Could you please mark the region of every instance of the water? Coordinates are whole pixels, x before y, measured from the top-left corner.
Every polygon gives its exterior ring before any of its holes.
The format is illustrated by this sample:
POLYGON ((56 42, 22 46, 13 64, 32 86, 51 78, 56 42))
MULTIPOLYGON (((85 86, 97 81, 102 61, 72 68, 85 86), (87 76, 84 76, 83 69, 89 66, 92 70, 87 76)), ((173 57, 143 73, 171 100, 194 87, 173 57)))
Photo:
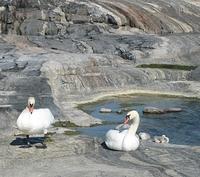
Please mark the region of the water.
POLYGON ((137 110, 140 115, 141 121, 137 132, 148 132, 151 136, 164 134, 168 136, 170 140, 170 143, 176 144, 187 145, 200 145, 200 100, 178 98, 174 98, 153 96, 139 96, 127 95, 129 96, 117 97, 112 97, 107 100, 101 101, 94 103, 80 106, 81 109, 94 117, 99 118, 107 122, 107 124, 88 128, 78 128, 82 133, 91 136, 100 137, 104 138, 107 131, 114 128, 119 124, 122 123, 127 111, 126 111, 121 114, 117 114, 116 111, 120 109, 137 110), (182 112, 162 114, 158 115, 154 114, 143 114, 143 109, 147 106, 152 106, 162 108, 178 107, 183 109, 182 112), (110 108, 114 111, 111 113, 100 113, 99 110, 104 107, 105 108, 110 108))

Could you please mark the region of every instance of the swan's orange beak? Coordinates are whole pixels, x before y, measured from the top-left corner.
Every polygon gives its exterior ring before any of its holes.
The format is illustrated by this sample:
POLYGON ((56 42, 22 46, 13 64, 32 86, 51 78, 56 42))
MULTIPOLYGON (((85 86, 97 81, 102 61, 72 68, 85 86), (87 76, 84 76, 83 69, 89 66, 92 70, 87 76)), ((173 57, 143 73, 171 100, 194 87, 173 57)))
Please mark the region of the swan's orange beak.
POLYGON ((126 116, 124 120, 124 124, 128 124, 129 120, 129 116, 126 116))
POLYGON ((33 104, 30 104, 28 108, 30 113, 32 114, 34 108, 33 104))

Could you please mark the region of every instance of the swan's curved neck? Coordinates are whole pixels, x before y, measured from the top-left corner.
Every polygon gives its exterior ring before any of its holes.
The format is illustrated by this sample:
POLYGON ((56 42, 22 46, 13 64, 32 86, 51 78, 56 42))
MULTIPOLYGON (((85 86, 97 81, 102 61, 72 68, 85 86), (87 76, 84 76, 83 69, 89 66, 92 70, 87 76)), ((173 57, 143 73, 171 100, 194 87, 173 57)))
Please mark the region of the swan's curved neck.
POLYGON ((136 132, 138 128, 140 120, 139 116, 135 117, 135 118, 128 131, 130 133, 136 134, 136 132))

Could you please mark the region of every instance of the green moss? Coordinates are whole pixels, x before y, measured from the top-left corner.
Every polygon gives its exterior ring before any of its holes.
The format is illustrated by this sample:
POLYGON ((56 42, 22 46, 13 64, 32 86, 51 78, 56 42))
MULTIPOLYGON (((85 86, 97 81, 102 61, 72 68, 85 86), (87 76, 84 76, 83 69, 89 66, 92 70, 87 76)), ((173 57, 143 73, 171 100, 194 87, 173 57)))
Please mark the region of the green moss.
POLYGON ((50 136, 51 136, 57 133, 55 132, 49 132, 45 135, 50 136))
POLYGON ((189 71, 193 70, 197 68, 197 66, 187 65, 180 65, 164 64, 141 64, 143 65, 138 65, 137 68, 154 68, 163 69, 167 69, 182 70, 189 71))
POLYGON ((103 120, 101 124, 96 123, 98 124, 93 124, 89 126, 91 127, 95 127, 104 125, 108 125, 119 124, 123 122, 119 122, 107 121, 104 120, 104 122, 103 120))
POLYGON ((79 127, 77 125, 69 121, 58 121, 54 123, 53 126, 56 127, 65 127, 70 128, 79 127))
POLYGON ((48 136, 46 136, 44 140, 44 143, 53 142, 54 142, 53 139, 48 136))
POLYGON ((100 125, 103 125, 101 124, 95 123, 97 124, 93 124, 88 127, 96 127, 100 125))
POLYGON ((73 136, 78 135, 81 133, 78 131, 65 131, 64 134, 69 136, 73 136))

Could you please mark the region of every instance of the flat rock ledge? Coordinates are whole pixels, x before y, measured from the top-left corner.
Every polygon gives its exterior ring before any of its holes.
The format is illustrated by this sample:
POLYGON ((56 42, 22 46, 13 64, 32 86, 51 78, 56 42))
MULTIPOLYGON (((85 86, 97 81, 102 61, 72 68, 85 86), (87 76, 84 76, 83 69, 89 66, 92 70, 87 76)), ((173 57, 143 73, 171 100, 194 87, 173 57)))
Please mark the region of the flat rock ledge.
MULTIPOLYGON (((49 176, 50 177, 66 176, 77 177, 81 176, 86 177, 92 177, 96 176, 100 177, 111 176, 121 177, 123 176, 132 177, 133 175, 137 177, 153 177, 162 176, 166 177, 173 176, 177 177, 180 176, 199 176, 200 170, 198 166, 199 162, 199 157, 200 147, 180 146, 169 144, 157 144, 152 142, 142 141, 138 150, 130 152, 115 151, 109 150, 104 146, 103 140, 84 136, 68 136, 60 134, 53 134, 50 141, 47 142, 47 149, 38 149, 35 147, 37 143, 33 141, 34 145, 30 148, 20 148, 23 138, 16 138, 12 137, 5 139, 1 139, 0 144, 1 149, 0 152, 1 159, 0 160, 0 176, 11 177, 26 176, 28 173, 30 177, 38 176, 43 177, 49 176)), ((36 141, 38 139, 32 139, 36 141)))

